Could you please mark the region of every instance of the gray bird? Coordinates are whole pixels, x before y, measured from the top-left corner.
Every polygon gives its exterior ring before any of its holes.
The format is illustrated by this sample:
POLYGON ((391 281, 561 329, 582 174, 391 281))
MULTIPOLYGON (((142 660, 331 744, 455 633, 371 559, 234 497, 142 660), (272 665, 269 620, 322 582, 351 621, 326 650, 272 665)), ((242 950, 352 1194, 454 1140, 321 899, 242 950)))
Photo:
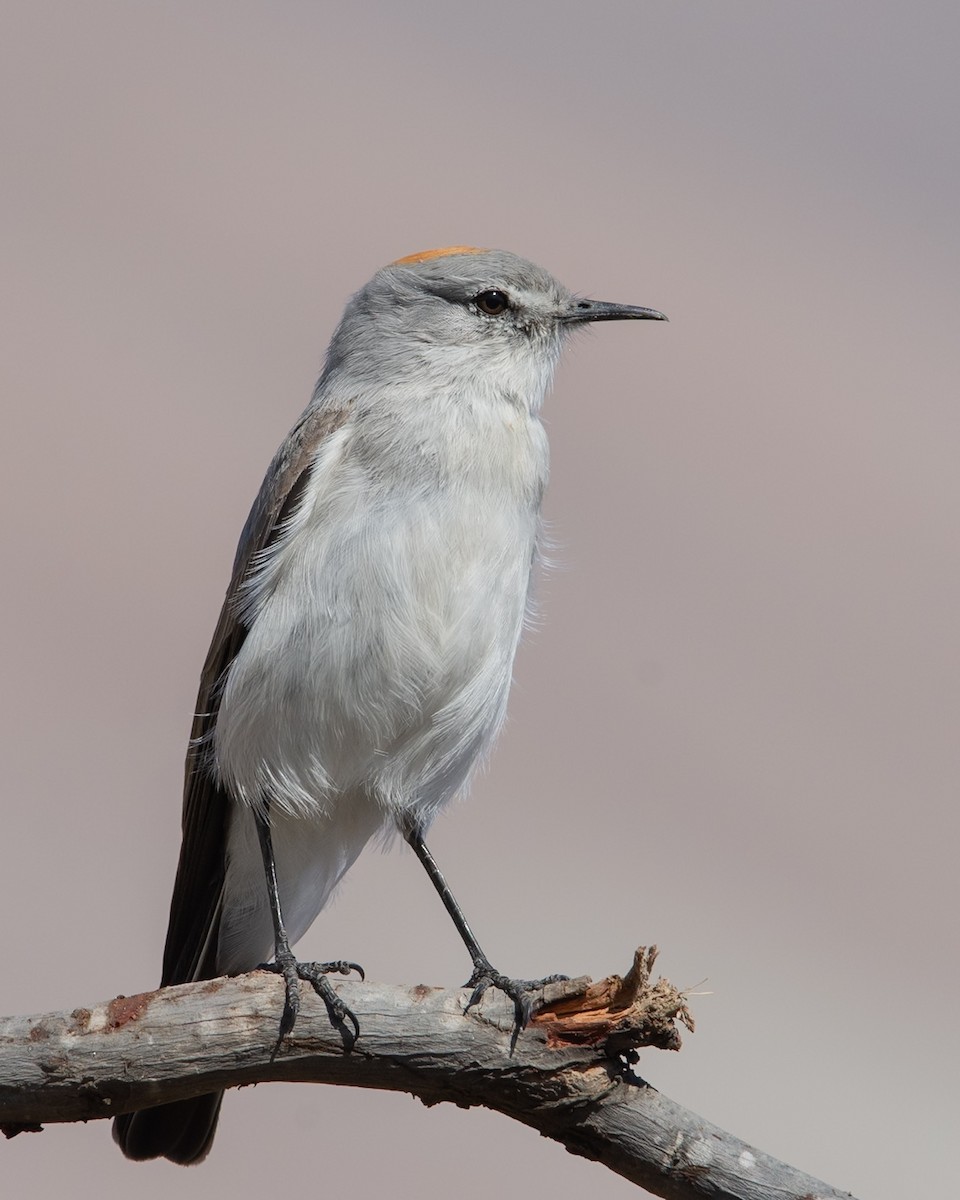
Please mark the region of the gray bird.
MULTIPOLYGON (((655 310, 576 298, 545 271, 506 251, 453 247, 408 256, 382 269, 348 302, 309 405, 273 459, 242 533, 224 605, 204 667, 186 763, 182 845, 164 953, 161 986, 246 972, 267 960, 286 981, 280 1040, 297 1019, 300 979, 318 991, 349 1048, 360 1029, 326 976, 355 968, 350 962, 299 963, 291 951, 371 837, 400 833, 421 859, 473 958, 471 1007, 491 984, 513 998, 518 1030, 530 1016, 530 993, 545 981, 513 980, 493 970, 423 841, 434 816, 470 779, 503 722, 537 551, 549 450, 539 411, 567 333, 591 321, 667 318, 655 310)), ((120 1116, 113 1135, 129 1158, 195 1163, 209 1153, 223 1096, 217 1093, 120 1116)))

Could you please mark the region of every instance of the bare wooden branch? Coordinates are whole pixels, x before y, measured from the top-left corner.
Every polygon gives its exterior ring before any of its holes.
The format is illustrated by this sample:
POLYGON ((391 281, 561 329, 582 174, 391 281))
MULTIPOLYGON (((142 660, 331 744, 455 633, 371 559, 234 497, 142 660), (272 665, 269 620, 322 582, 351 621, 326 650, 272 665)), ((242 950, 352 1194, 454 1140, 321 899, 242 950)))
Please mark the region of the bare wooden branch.
POLYGON ((344 981, 337 988, 358 1017, 363 1036, 349 1054, 319 999, 307 993, 294 1031, 272 1058, 283 984, 275 975, 259 972, 124 997, 69 1013, 0 1019, 0 1127, 8 1136, 40 1128, 42 1123, 97 1119, 219 1089, 266 1081, 320 1082, 410 1092, 428 1104, 449 1100, 463 1107, 482 1105, 513 1117, 668 1200, 710 1196, 716 1200, 833 1200, 849 1196, 761 1153, 628 1076, 620 1056, 639 1046, 679 1049, 678 1021, 693 1028, 682 994, 664 980, 649 980, 655 950, 639 950, 629 975, 592 983, 587 978, 548 986, 542 1007, 510 1053, 513 1005, 490 991, 477 1011, 463 1015, 464 991, 344 981))

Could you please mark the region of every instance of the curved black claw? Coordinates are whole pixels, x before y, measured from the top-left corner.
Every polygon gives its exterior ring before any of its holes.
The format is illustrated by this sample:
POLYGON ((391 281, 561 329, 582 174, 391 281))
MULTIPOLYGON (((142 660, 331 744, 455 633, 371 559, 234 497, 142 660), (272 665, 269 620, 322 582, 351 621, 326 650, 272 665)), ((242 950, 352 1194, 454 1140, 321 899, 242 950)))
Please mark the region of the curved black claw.
POLYGON ((347 1051, 352 1049, 360 1033, 359 1023, 354 1013, 340 998, 327 977, 330 973, 347 975, 355 971, 361 979, 365 978, 364 971, 358 964, 343 960, 323 963, 298 961, 292 952, 281 953, 274 962, 262 964, 259 969, 282 975, 285 982, 285 1000, 280 1022, 278 1039, 271 1057, 275 1057, 284 1038, 293 1030, 300 1007, 300 980, 310 983, 317 995, 324 1001, 332 1025, 339 1029, 347 1051))
POLYGON ((511 1051, 514 1047, 519 1034, 529 1022, 533 1012, 531 994, 539 991, 547 984, 564 981, 569 977, 562 974, 551 975, 538 980, 513 979, 495 971, 489 963, 478 963, 465 986, 474 988, 464 1009, 465 1013, 477 1004, 489 987, 493 986, 507 995, 514 1003, 515 1019, 511 1042, 511 1051))
POLYGON ((359 964, 346 960, 336 960, 332 962, 299 964, 303 967, 309 967, 313 970, 326 974, 341 974, 345 976, 355 973, 359 976, 361 981, 365 981, 365 971, 359 964))

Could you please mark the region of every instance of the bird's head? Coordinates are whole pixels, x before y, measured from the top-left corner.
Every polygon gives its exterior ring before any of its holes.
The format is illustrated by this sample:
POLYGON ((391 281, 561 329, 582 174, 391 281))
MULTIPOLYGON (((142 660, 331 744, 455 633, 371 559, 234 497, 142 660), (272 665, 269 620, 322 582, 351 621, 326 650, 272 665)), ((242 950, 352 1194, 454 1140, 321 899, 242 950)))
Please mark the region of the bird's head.
POLYGON ((532 408, 539 407, 568 332, 596 321, 639 319, 667 320, 661 312, 647 308, 585 299, 574 295, 544 269, 509 252, 458 246, 413 254, 384 267, 350 301, 330 347, 326 374, 336 370, 358 378, 364 385, 459 387, 464 383, 514 392, 532 408))

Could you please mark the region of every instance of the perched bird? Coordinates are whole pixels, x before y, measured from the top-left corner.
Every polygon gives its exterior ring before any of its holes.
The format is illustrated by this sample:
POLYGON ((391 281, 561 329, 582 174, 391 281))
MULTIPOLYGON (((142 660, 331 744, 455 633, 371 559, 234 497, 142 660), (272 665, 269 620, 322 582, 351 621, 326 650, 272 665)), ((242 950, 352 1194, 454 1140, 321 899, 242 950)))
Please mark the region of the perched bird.
MULTIPOLYGON (((426 867, 473 959, 471 1006, 491 984, 513 998, 518 1029, 529 1017, 529 993, 545 981, 509 980, 490 965, 423 841, 437 811, 465 786, 502 724, 537 551, 549 451, 539 412, 567 333, 591 321, 665 318, 656 310, 577 298, 542 269, 510 253, 459 246, 411 255, 383 268, 348 302, 311 401, 273 460, 241 535, 227 595, 204 667, 186 763, 182 847, 170 913, 161 986, 245 972, 269 959, 286 984, 280 1039, 296 1021, 300 979, 315 987, 350 1045, 360 1029, 326 977, 351 963, 299 963, 291 951, 371 837, 398 830, 426 867)), ((214 1135, 222 1092, 120 1116, 113 1134, 127 1157, 196 1163, 207 1155, 214 1135)))

